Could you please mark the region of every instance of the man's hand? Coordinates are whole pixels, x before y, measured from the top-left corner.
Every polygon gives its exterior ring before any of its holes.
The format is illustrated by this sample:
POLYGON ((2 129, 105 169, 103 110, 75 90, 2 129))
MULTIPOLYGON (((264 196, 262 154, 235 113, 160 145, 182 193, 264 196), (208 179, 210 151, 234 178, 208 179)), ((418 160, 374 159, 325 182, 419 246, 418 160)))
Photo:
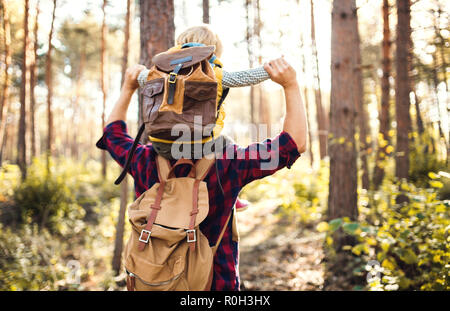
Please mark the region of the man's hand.
POLYGON ((134 92, 139 86, 137 80, 138 74, 143 70, 147 68, 142 65, 135 65, 128 68, 125 73, 124 82, 122 86, 121 93, 115 105, 108 118, 107 123, 108 124, 117 120, 121 120, 126 121, 127 110, 134 92))
POLYGON ((282 57, 277 59, 276 59, 264 64, 264 68, 270 76, 271 80, 279 84, 284 88, 287 88, 298 85, 296 78, 296 73, 292 66, 282 57))
POLYGON ((129 91, 134 92, 139 86, 138 81, 137 83, 137 78, 142 70, 146 69, 146 67, 142 65, 135 65, 131 67, 130 67, 126 70, 125 75, 124 82, 122 88, 123 91, 129 91))

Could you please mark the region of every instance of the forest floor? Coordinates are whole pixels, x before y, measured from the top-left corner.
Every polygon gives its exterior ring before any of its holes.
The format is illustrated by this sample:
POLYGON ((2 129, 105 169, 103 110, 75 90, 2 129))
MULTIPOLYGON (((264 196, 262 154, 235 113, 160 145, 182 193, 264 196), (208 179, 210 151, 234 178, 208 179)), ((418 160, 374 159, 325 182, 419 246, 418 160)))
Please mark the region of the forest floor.
POLYGON ((324 256, 322 247, 323 245, 324 235, 315 231, 313 226, 300 225, 293 219, 276 213, 278 207, 269 205, 256 208, 250 206, 247 210, 237 213, 238 225, 240 236, 240 266, 241 290, 282 290, 286 291, 301 290, 322 290, 324 281, 324 268, 322 262, 324 256))

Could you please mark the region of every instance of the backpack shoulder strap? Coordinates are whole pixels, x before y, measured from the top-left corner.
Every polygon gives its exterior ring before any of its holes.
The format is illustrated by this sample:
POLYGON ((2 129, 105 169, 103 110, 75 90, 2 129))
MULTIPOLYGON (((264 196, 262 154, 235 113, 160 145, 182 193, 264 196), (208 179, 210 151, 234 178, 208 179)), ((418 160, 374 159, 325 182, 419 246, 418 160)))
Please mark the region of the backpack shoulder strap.
POLYGON ((223 228, 215 245, 212 247, 213 255, 214 256, 220 244, 224 234, 228 226, 230 220, 233 213, 233 211, 234 207, 233 207, 229 215, 223 228))
POLYGON ((211 157, 207 156, 209 157, 204 157, 200 159, 196 162, 194 166, 196 171, 196 179, 201 180, 203 180, 205 178, 209 171, 211 167, 214 163, 215 161, 215 157, 211 157))
POLYGON ((169 161, 165 158, 159 155, 156 155, 156 163, 158 175, 160 182, 163 181, 167 181, 171 168, 169 161))

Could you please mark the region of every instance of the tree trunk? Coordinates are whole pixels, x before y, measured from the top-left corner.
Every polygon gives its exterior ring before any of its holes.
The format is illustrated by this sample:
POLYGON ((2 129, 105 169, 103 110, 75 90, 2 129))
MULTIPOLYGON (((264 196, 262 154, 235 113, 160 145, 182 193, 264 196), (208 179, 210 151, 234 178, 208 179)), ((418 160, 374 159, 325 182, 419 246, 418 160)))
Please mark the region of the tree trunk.
POLYGON ((40 11, 39 8, 39 0, 36 4, 35 20, 33 38, 33 57, 31 58, 30 69, 30 123, 31 131, 31 156, 36 158, 37 154, 37 147, 36 130, 35 119, 36 101, 34 89, 36 85, 37 79, 37 62, 38 54, 37 56, 38 38, 38 19, 40 11))
MULTIPOLYGON (((312 146, 312 138, 309 111, 309 107, 308 88, 305 86, 302 91, 303 98, 304 100, 306 113, 307 117, 308 135, 308 152, 310 159, 310 164, 312 168, 314 164, 314 156, 312 146)), ((304 41, 303 32, 301 32, 299 43, 300 43, 301 56, 302 72, 302 77, 303 81, 307 81, 308 79, 306 72, 306 64, 304 46, 304 41)))
MULTIPOLYGON (((79 123, 80 117, 79 113, 80 111, 79 102, 81 94, 84 71, 85 66, 86 62, 86 48, 87 42, 85 37, 85 41, 82 43, 80 59, 78 70, 76 77, 75 86, 75 94, 72 107, 73 107, 73 124, 75 128, 78 128, 80 124, 79 123)), ((73 131, 73 129, 68 131, 72 133, 72 139, 68 140, 68 142, 71 146, 71 155, 74 160, 78 160, 79 154, 79 135, 78 131, 73 131)))
POLYGON ((374 172, 373 183, 375 190, 379 187, 384 177, 384 168, 387 156, 386 149, 390 142, 390 139, 388 133, 390 126, 390 118, 389 114, 390 108, 390 85, 389 78, 391 74, 392 61, 391 58, 391 35, 389 21, 389 0, 383 0, 382 12, 383 16, 383 30, 382 53, 382 70, 383 72, 381 80, 381 110, 379 116, 379 120, 380 124, 379 131, 378 147, 374 172), (380 138, 387 142, 380 145, 380 138))
MULTIPOLYGON (((107 4, 107 0, 103 0, 102 8, 103 16, 102 24, 101 29, 101 58, 100 80, 101 90, 103 95, 102 114, 102 130, 104 129, 106 120, 105 111, 106 113, 106 101, 107 95, 105 79, 105 70, 106 48, 106 13, 105 8, 107 4)), ((106 171, 107 167, 106 158, 106 151, 102 149, 101 153, 102 173, 103 178, 106 178, 106 171)))
MULTIPOLYGON (((445 54, 444 50, 445 44, 445 40, 442 35, 440 30, 439 23, 441 19, 442 10, 440 4, 438 4, 437 17, 433 13, 434 19, 434 24, 435 34, 439 39, 439 44, 436 48, 433 54, 433 67, 432 71, 434 84, 435 87, 436 99, 438 106, 439 120, 438 124, 441 137, 443 138, 446 149, 447 154, 446 159, 446 163, 448 163, 450 152, 450 125, 449 127, 448 140, 448 144, 446 138, 441 126, 441 116, 442 114, 437 93, 438 95, 438 87, 439 81, 438 74, 437 69, 438 71, 438 46, 439 48, 441 62, 443 81, 445 83, 446 91, 446 100, 449 93, 447 79, 447 65, 445 59, 445 54)), ((447 117, 450 118, 450 105, 447 105, 447 117)))
POLYGON ((433 83, 434 91, 435 103, 437 107, 438 115, 438 119, 437 123, 440 136, 443 140, 443 141, 447 151, 448 150, 446 138, 443 131, 441 123, 443 118, 442 117, 442 111, 439 99, 438 92, 439 79, 438 78, 437 66, 438 66, 437 62, 436 49, 432 56, 433 57, 433 61, 431 71, 433 83))
POLYGON ((47 98, 47 118, 48 124, 47 147, 46 155, 47 161, 47 172, 50 173, 50 159, 53 153, 53 141, 54 137, 53 128, 53 121, 52 102, 53 90, 52 67, 52 53, 53 47, 52 43, 54 28, 54 24, 57 2, 57 0, 53 0, 53 9, 51 25, 49 35, 48 46, 48 50, 46 60, 46 73, 45 78, 48 91, 47 98))
MULTIPOLYGON (((252 25, 250 15, 250 11, 252 7, 252 0, 246 0, 245 4, 246 10, 246 38, 248 57, 249 64, 249 68, 253 68, 254 58, 254 54, 252 45, 253 35, 252 25)), ((254 86, 250 86, 250 120, 251 124, 255 124, 255 90, 254 86)))
POLYGON ((0 103, 0 166, 1 166, 3 158, 5 142, 6 142, 7 126, 7 122, 10 103, 9 99, 10 85, 10 79, 9 70, 11 63, 11 52, 10 48, 11 42, 11 34, 10 29, 9 14, 8 9, 6 6, 5 0, 1 0, 2 10, 3 29, 4 59, 3 58, 4 65, 4 81, 2 87, 2 95, 0 103))
POLYGON ((320 154, 321 159, 325 158, 327 154, 327 138, 328 134, 327 123, 328 123, 322 103, 322 96, 321 92, 320 79, 318 58, 316 42, 315 26, 314 13, 314 9, 313 0, 310 0, 310 8, 311 30, 312 57, 314 58, 313 71, 315 86, 315 95, 316 111, 318 127, 319 144, 320 154))
POLYGON ((209 6, 209 0, 203 0, 203 23, 208 24, 210 23, 209 6))
MULTIPOLYGON (((174 21, 174 5, 173 0, 139 0, 140 6, 140 59, 139 63, 149 68, 151 67, 151 58, 158 53, 165 51, 174 45, 174 34, 175 30, 174 21)), ((142 101, 140 97, 139 104, 139 114, 138 118, 140 127, 143 121, 142 110, 142 101)), ((142 143, 148 143, 148 137, 144 136, 141 140, 142 143)))
MULTIPOLYGON (((120 274, 121 265, 121 261, 123 246, 123 241, 125 221, 125 216, 127 204, 128 194, 128 177, 126 176, 120 185, 121 189, 120 194, 120 206, 116 228, 116 233, 113 257, 112 262, 112 267, 116 275, 120 274)), ((131 0, 127 0, 127 10, 125 20, 125 29, 124 48, 122 62, 122 74, 121 85, 123 85, 126 70, 128 65, 129 43, 130 34, 131 12, 131 0)))
MULTIPOLYGON (((254 87, 255 91, 258 95, 258 113, 259 111, 258 123, 267 126, 267 131, 269 138, 271 135, 271 117, 270 108, 267 102, 264 97, 263 91, 260 84, 254 87)), ((254 37, 257 43, 257 49, 256 56, 258 64, 256 65, 261 65, 262 61, 262 47, 261 28, 262 24, 261 19, 261 15, 260 0, 255 0, 254 3, 255 14, 254 19, 254 37)))
MULTIPOLYGON (((331 55, 331 91, 330 114, 330 137, 329 144, 330 166, 330 175, 328 205, 328 218, 332 219, 346 216, 353 220, 357 219, 357 177, 355 135, 355 121, 356 111, 353 97, 355 93, 354 85, 348 81, 354 81, 354 75, 355 55, 354 46, 356 14, 355 0, 335 0, 333 3, 332 18, 331 55)), ((337 241, 336 247, 340 248, 341 242, 337 241)))
POLYGON ((24 26, 23 49, 23 56, 21 68, 22 74, 21 80, 20 101, 20 116, 19 120, 18 143, 18 151, 17 162, 21 172, 21 177, 23 181, 26 177, 26 172, 27 168, 26 163, 26 122, 27 100, 27 87, 29 70, 28 63, 27 54, 29 41, 28 32, 29 6, 29 0, 25 0, 24 15, 24 26))
POLYGON ((396 176, 399 180, 408 178, 409 166, 409 135, 411 128, 411 120, 409 111, 410 107, 410 92, 409 71, 410 67, 409 62, 411 28, 410 23, 410 0, 397 0, 397 10, 398 20, 397 24, 396 55, 396 111, 397 133, 396 168, 396 176))
POLYGON ((364 92, 363 83, 362 66, 360 42, 360 38, 358 26, 358 17, 356 13, 353 24, 355 37, 354 40, 355 63, 354 74, 354 85, 355 89, 354 94, 355 105, 358 117, 359 131, 359 155, 361 163, 362 175, 361 183, 363 189, 369 189, 370 185, 369 178, 367 154, 368 146, 368 139, 370 139, 368 128, 367 130, 368 119, 366 106, 364 102, 364 92))

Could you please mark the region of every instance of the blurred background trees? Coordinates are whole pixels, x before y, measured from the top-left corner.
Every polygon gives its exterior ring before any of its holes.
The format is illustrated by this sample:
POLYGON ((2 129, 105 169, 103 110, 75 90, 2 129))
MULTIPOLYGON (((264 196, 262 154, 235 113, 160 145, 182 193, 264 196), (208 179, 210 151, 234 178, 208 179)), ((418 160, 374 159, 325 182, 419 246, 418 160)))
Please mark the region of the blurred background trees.
MULTIPOLYGON (((402 0, 284 0, 280 2, 253 0, 169 1, 114 1, 0 0, 0 220, 4 224, 0 236, 0 255, 12 260, 0 263, 17 272, 0 276, 0 288, 29 288, 68 289, 67 284, 60 283, 67 270, 61 262, 69 258, 84 260, 83 285, 88 286, 120 287, 122 244, 127 233, 126 206, 134 197, 126 181, 118 188, 111 182, 120 170, 105 153, 94 147, 101 134, 106 117, 118 96, 126 66, 138 63, 150 67, 152 56, 173 46, 176 35, 189 26, 207 22, 217 31, 224 44, 223 69, 232 71, 261 66, 264 62, 283 54, 296 70, 308 116, 309 127, 307 151, 289 173, 284 172, 245 188, 242 194, 258 208, 266 201, 280 208, 279 214, 293 216, 295 230, 313 228, 320 233, 325 252, 323 288, 352 288, 448 289, 447 250, 450 188, 448 157, 450 145, 449 82, 450 40, 448 0, 402 0), (362 275, 366 263, 373 259, 378 261, 390 279, 366 284, 362 275), (38 285, 19 278, 21 257, 40 268, 32 272, 46 281, 38 285), (25 254, 16 249, 14 243, 22 245, 46 244, 42 253, 25 254), (17 237, 24 232, 56 237, 52 243, 17 237), (48 254, 57 247, 53 243, 61 243, 57 259, 48 254), (344 262, 347 269, 338 273, 344 262)), ((243 145, 275 135, 281 128, 284 105, 283 91, 271 81, 256 86, 232 90, 226 100, 226 125, 224 131, 243 145), (251 130, 254 124, 266 124, 269 131, 256 137, 251 130)), ((142 118, 137 95, 130 107, 127 124, 130 135, 134 135, 142 118)))

